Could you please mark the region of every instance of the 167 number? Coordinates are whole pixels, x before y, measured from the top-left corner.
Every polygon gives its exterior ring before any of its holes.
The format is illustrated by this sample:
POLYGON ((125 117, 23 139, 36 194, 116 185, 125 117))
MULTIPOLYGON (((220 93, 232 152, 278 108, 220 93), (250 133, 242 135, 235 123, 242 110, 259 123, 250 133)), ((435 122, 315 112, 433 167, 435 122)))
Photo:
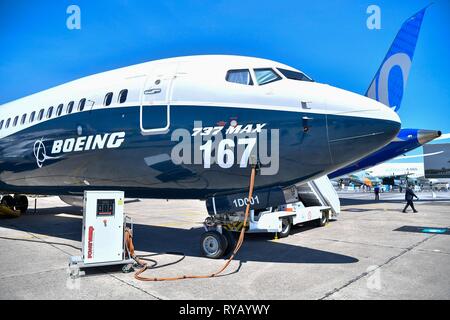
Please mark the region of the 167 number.
MULTIPOLYGON (((234 140, 230 139, 225 139, 220 141, 217 150, 217 164, 222 168, 226 169, 232 167, 234 163, 234 150, 235 144, 234 140)), ((248 164, 248 160, 252 151, 256 144, 256 138, 239 138, 237 145, 246 145, 245 149, 239 162, 241 168, 245 168, 248 164)), ((203 156, 204 168, 210 168, 211 166, 212 145, 212 141, 210 140, 200 147, 200 150, 203 151, 203 156)))

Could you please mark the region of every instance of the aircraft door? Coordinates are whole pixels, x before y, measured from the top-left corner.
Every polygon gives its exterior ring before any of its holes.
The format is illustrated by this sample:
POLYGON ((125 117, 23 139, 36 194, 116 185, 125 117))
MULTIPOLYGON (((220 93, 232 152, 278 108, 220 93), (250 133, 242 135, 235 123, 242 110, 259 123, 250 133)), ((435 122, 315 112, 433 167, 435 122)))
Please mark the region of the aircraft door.
POLYGON ((177 64, 173 63, 159 66, 152 70, 151 74, 147 78, 141 94, 140 117, 140 126, 141 134, 146 135, 166 133, 169 129, 170 125, 170 103, 172 95, 172 90, 177 68, 177 64))

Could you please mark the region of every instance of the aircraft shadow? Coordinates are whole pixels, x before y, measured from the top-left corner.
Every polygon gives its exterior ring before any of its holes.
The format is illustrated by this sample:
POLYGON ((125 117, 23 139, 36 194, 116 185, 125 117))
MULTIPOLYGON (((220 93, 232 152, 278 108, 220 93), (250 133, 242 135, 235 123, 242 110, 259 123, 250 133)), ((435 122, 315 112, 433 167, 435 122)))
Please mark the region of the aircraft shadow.
MULTIPOLYGON (((356 258, 331 252, 285 243, 285 240, 271 241, 273 236, 266 234, 247 234, 243 245, 236 258, 242 262, 251 261, 285 263, 298 263, 309 264, 313 263, 328 264, 345 264, 359 262, 356 258)), ((200 257, 200 237, 203 232, 203 227, 187 229, 139 224, 134 224, 134 242, 137 252, 148 252, 161 254, 168 253, 177 253, 193 257, 200 257)), ((82 218, 58 215, 62 212, 79 215, 79 208, 65 207, 60 208, 54 208, 38 209, 36 215, 28 214, 16 219, 0 219, 0 227, 18 230, 52 237, 81 242, 81 236, 82 218)), ((21 241, 20 239, 12 239, 0 234, 0 240, 5 239, 21 241)), ((308 226, 306 229, 294 229, 293 234, 308 230, 308 226)), ((81 248, 81 243, 76 246, 81 248)), ((51 242, 46 238, 46 242, 51 242)))

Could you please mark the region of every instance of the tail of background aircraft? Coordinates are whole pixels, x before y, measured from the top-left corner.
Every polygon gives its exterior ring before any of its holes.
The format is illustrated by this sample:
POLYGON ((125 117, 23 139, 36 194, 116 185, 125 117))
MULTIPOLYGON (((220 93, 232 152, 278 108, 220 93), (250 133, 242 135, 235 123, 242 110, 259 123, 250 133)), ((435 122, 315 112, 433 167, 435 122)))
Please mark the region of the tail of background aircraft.
POLYGON ((366 93, 366 96, 382 103, 392 108, 397 112, 399 110, 409 73, 421 26, 425 12, 428 6, 414 15, 404 22, 375 76, 366 93))

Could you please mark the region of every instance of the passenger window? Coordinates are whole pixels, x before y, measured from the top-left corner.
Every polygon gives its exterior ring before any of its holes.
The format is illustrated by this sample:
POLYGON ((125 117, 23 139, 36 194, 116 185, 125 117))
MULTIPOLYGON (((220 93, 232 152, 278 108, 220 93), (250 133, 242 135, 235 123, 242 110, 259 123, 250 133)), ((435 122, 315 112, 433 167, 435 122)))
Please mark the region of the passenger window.
POLYGON ((246 69, 241 69, 243 70, 229 70, 227 73, 226 77, 226 81, 234 83, 237 83, 247 85, 253 85, 253 81, 250 74, 250 71, 246 69))
POLYGON ((46 117, 47 119, 51 118, 53 111, 53 107, 50 107, 47 112, 46 117))
POLYGON ((5 125, 5 128, 8 128, 10 124, 11 118, 8 118, 5 125))
POLYGON ((18 118, 20 117, 16 116, 14 119, 13 123, 13 127, 15 127, 16 126, 18 122, 18 118))
POLYGON ((63 104, 60 104, 57 108, 56 112, 56 116, 60 116, 62 113, 63 108, 63 104))
POLYGON ((84 97, 83 99, 81 99, 78 105, 78 111, 83 111, 85 106, 86 100, 84 97))
POLYGON ((32 123, 34 121, 35 115, 35 111, 34 111, 30 114, 29 123, 32 123))
POLYGON ((313 80, 304 74, 304 73, 296 71, 283 69, 281 68, 276 68, 288 79, 302 81, 306 81, 311 82, 315 81, 313 80))
POLYGON ((281 80, 281 77, 272 70, 274 69, 268 68, 260 68, 262 69, 257 69, 253 70, 255 71, 256 80, 259 85, 263 85, 280 80, 281 80))
POLYGON ((0 130, 3 128, 4 120, 1 120, 0 125, 0 130))
POLYGON ((125 102, 127 98, 128 90, 126 89, 124 89, 120 91, 119 95, 118 102, 121 104, 125 102))
POLYGON ((68 106, 67 104, 66 113, 68 114, 72 113, 73 108, 74 104, 74 101, 70 101, 72 102, 69 102, 68 106))
POLYGON ((38 121, 42 120, 44 113, 44 109, 41 109, 39 112, 38 117, 38 121))
POLYGON ((21 119, 21 124, 23 125, 24 124, 26 120, 26 116, 28 115, 24 114, 23 115, 21 119))
POLYGON ((114 93, 110 92, 106 94, 104 101, 104 106, 109 106, 111 104, 113 96, 113 94, 114 93))

